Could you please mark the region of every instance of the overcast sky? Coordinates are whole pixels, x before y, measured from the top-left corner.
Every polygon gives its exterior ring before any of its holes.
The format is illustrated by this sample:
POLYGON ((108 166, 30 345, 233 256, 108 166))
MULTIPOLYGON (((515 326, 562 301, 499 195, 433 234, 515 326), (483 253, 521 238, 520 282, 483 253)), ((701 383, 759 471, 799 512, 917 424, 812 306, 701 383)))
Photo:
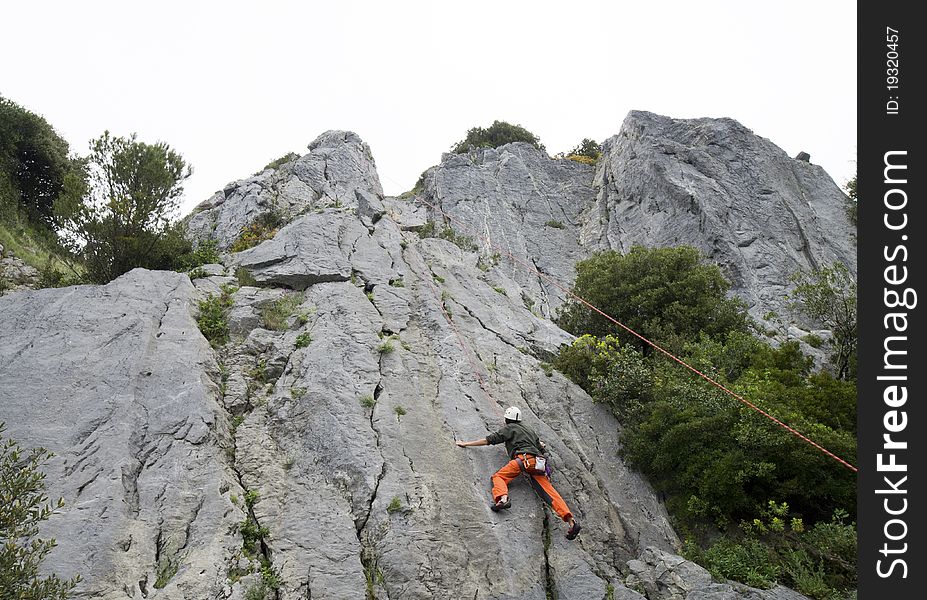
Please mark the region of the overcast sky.
POLYGON ((186 185, 184 213, 232 180, 244 178, 290 150, 305 154, 308 143, 326 129, 354 130, 370 145, 387 195, 403 192, 471 127, 501 119, 522 125, 539 136, 551 154, 569 149, 586 136, 601 141, 617 133, 628 110, 640 109, 676 117, 732 117, 793 155, 804 150, 841 185, 856 172, 856 3, 843 1, 779 1, 545 2, 257 1, 59 2, 2 1, 3 35, 0 39, 0 94, 45 117, 79 154, 88 154, 88 141, 108 129, 119 136, 137 132, 141 141, 166 141, 195 167, 186 185))

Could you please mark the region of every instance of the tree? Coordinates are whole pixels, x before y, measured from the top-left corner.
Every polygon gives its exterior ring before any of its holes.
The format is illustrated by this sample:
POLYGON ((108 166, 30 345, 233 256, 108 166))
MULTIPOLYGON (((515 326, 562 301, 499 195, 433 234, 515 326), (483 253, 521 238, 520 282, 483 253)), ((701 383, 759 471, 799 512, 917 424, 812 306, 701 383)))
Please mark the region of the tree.
MULTIPOLYGON (((672 350, 681 348, 687 339, 697 339, 702 331, 714 338, 726 336, 729 331, 748 331, 749 325, 743 302, 725 296, 730 287, 717 265, 706 263, 698 250, 687 246, 672 248, 647 248, 635 245, 627 255, 612 251, 599 253, 577 264, 577 275, 574 292, 640 334, 672 350)), ((650 346, 580 303, 570 300, 561 307, 558 319, 559 326, 575 335, 590 334, 601 338, 612 333, 625 343, 632 343, 646 355, 650 354, 650 346)))
POLYGON ((53 203, 62 190, 66 177, 77 170, 77 163, 69 155, 69 146, 45 119, 27 110, 6 98, 0 97, 0 195, 6 198, 8 208, 14 206, 22 210, 31 221, 50 226, 53 216, 53 203))
POLYGON ((91 154, 86 161, 87 186, 75 181, 55 206, 66 239, 76 251, 83 255, 89 279, 94 282, 105 283, 136 267, 156 268, 170 268, 174 255, 189 251, 189 244, 184 242, 182 232, 171 224, 171 219, 178 207, 184 181, 193 172, 180 155, 163 142, 149 144, 137 141, 134 133, 129 138, 111 137, 108 131, 91 143, 91 154))
POLYGON ((452 146, 452 152, 459 153, 467 152, 472 148, 498 147, 512 142, 525 142, 540 150, 545 150, 538 137, 520 125, 514 125, 504 121, 495 120, 489 128, 475 127, 468 130, 465 139, 452 146))
POLYGON ((601 146, 593 140, 585 137, 581 142, 568 153, 568 156, 581 156, 593 159, 594 160, 598 159, 601 155, 601 146))
POLYGON ((858 214, 857 179, 857 175, 853 175, 855 176, 845 184, 845 189, 850 201, 847 211, 847 214, 851 222, 854 226, 858 226, 858 214))
POLYGON ((800 271, 792 276, 791 281, 797 285, 792 296, 798 300, 792 306, 811 318, 819 321, 832 331, 831 343, 834 349, 831 359, 839 379, 855 378, 854 366, 857 349, 857 282, 842 262, 814 271, 800 271))
POLYGON ((4 439, 5 424, 0 423, 0 600, 64 600, 80 580, 79 576, 65 581, 54 575, 39 577, 38 570, 43 560, 56 545, 55 539, 38 539, 39 524, 63 506, 63 499, 49 504, 45 491, 45 475, 39 467, 52 456, 46 449, 38 448, 25 452, 13 439, 4 439))

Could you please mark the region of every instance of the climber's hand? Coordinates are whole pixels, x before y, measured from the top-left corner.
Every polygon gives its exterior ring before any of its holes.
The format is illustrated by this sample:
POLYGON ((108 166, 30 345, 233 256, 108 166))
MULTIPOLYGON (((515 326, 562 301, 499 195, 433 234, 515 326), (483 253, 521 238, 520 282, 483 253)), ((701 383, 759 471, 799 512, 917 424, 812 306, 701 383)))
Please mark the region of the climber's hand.
POLYGON ((463 448, 467 447, 465 442, 460 440, 456 440, 456 442, 455 442, 457 446, 463 448))

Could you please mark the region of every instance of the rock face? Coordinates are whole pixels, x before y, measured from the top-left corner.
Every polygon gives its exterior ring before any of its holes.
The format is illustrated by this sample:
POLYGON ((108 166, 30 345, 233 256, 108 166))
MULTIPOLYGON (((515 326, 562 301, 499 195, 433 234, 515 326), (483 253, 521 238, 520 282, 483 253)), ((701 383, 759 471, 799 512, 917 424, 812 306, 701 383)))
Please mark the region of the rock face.
POLYGON ((760 318, 769 311, 787 315, 786 296, 789 276, 801 269, 813 269, 840 261, 856 274, 856 252, 852 229, 846 213, 846 197, 821 167, 787 156, 785 152, 731 119, 674 119, 638 111, 629 114, 618 135, 606 141, 595 181, 596 193, 595 208, 587 215, 583 238, 588 244, 625 251, 635 244, 650 246, 693 245, 719 264, 732 284, 734 293, 746 301, 754 318, 760 318))
POLYGON ((475 149, 465 154, 445 154, 441 163, 426 174, 424 191, 418 198, 429 219, 437 223, 439 229, 449 225, 457 234, 471 237, 485 256, 481 267, 492 271, 492 276, 522 298, 524 305, 548 318, 565 299, 564 292, 518 263, 511 261, 509 254, 544 274, 548 274, 570 286, 575 278, 575 263, 588 255, 589 250, 580 243, 583 215, 594 203, 593 175, 594 167, 569 160, 555 160, 526 143, 514 143, 498 148, 475 149))
MULTIPOLYGON (((635 243, 650 247, 692 245, 720 266, 733 285, 732 292, 746 301, 753 316, 760 319, 768 312, 791 316, 785 297, 791 275, 800 269, 812 269, 840 261, 856 273, 854 235, 846 213, 846 197, 822 169, 799 158, 791 159, 782 150, 731 119, 674 119, 636 110, 628 115, 619 134, 603 143, 604 154, 595 167, 549 157, 529 145, 519 143, 457 155, 448 153, 428 174, 420 201, 428 210, 430 218, 439 222, 449 216, 458 233, 469 235, 490 254, 500 248, 503 258, 509 253, 569 287, 575 279, 574 263, 595 251, 610 249, 627 252, 635 243)), ((507 260, 505 265, 527 298, 537 301, 540 313, 547 317, 564 299, 563 291, 507 260)))
POLYGON ((64 576, 82 573, 81 598, 459 599, 716 598, 787 598, 790 591, 762 591, 710 580, 704 571, 674 554, 680 544, 663 507, 645 481, 618 458, 620 428, 608 410, 543 362, 572 338, 549 320, 565 293, 516 261, 572 284, 573 265, 592 250, 629 243, 621 235, 657 235, 643 225, 629 233, 627 221, 642 211, 621 192, 636 189, 628 156, 654 143, 640 134, 633 145, 614 138, 598 167, 549 158, 523 143, 447 156, 427 174, 423 191, 411 201, 383 197, 367 147, 354 133, 328 132, 312 143, 308 155, 225 188, 187 222, 191 235, 229 247, 260 213, 274 209, 288 221, 272 239, 204 268, 193 283, 184 275, 136 270, 107 285, 13 293, 0 299, 0 418, 25 445, 45 445, 58 455, 49 466, 50 496, 63 496, 67 505, 42 531, 60 542, 45 566, 64 576), (490 511, 490 477, 506 460, 501 447, 458 449, 454 439, 479 439, 502 426, 502 409, 515 403, 548 446, 555 485, 585 528, 576 541, 523 480, 512 483, 510 511, 490 511), (196 328, 197 303, 224 293, 231 299, 225 318, 232 340, 212 349, 196 328), (473 228, 469 242, 458 224, 445 231, 441 210, 473 228))
POLYGON ((88 286, 21 292, 0 298, 0 420, 7 423, 8 434, 28 447, 45 446, 57 455, 46 467, 50 498, 64 497, 68 509, 50 520, 43 532, 60 543, 45 562, 63 577, 79 573, 86 579, 81 589, 85 597, 106 598, 140 597, 157 591, 165 597, 216 598, 227 584, 225 566, 237 548, 227 533, 243 517, 229 499, 239 486, 225 458, 228 416, 216 400, 217 387, 209 375, 217 370, 213 355, 190 314, 195 291, 186 275, 135 270, 107 286, 88 286), (159 592, 154 587, 160 577, 177 567, 181 568, 159 592))
POLYGON ((273 169, 267 169, 247 179, 237 181, 230 184, 197 207, 187 223, 188 230, 195 239, 217 239, 221 248, 228 248, 240 235, 244 228, 266 213, 273 213, 286 220, 312 209, 332 206, 357 207, 358 203, 356 192, 372 193, 374 197, 382 197, 382 189, 379 182, 370 148, 353 132, 329 131, 322 134, 308 146, 310 153, 273 169))

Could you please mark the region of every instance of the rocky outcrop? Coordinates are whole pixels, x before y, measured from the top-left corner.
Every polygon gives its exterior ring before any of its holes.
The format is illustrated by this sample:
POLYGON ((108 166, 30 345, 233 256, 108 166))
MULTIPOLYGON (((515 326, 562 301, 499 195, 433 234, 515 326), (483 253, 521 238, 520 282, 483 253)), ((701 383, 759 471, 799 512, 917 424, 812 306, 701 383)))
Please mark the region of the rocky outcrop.
POLYGON ((550 317, 565 298, 563 290, 510 260, 508 254, 570 286, 575 278, 574 264, 588 255, 589 250, 580 243, 583 215, 594 203, 593 167, 569 160, 553 159, 526 143, 514 143, 497 148, 479 148, 464 154, 445 154, 440 164, 426 172, 423 191, 415 199, 438 229, 449 226, 459 234, 472 238, 484 257, 481 266, 500 282, 508 281, 509 291, 522 298, 526 306, 542 316, 550 317))
POLYGON ((610 242, 611 213, 601 222, 589 220, 611 204, 598 181, 616 181, 586 165, 547 157, 523 143, 447 157, 426 175, 423 193, 409 201, 383 197, 366 145, 353 133, 329 132, 313 142, 307 155, 226 188, 187 222, 191 235, 229 247, 261 211, 276 210, 286 221, 274 238, 202 269, 193 283, 184 275, 136 270, 107 285, 27 292, 0 298, 0 416, 14 437, 57 452, 49 467, 50 496, 64 496, 67 507, 42 530, 60 542, 46 565, 63 575, 84 574, 79 593, 86 598, 409 598, 533 599, 751 597, 766 592, 706 581, 704 573, 674 554, 679 544, 662 505, 645 481, 618 458, 620 429, 612 414, 544 362, 570 337, 550 320, 564 293, 508 259, 498 248, 570 284, 575 261, 610 242), (496 514, 489 509, 489 476, 506 460, 500 447, 460 449, 454 439, 479 439, 500 426, 502 408, 516 403, 547 444, 555 469, 553 481, 585 528, 576 541, 524 481, 511 489, 512 510, 496 514), (197 303, 224 293, 231 299, 225 316, 232 340, 213 350, 196 328, 197 303), (445 227, 438 207, 473 227, 475 245, 445 227), (438 222, 429 238, 427 221, 438 222))
MULTIPOLYGON (((511 144, 495 149, 477 149, 465 154, 446 154, 439 165, 428 172, 417 202, 440 227, 448 215, 459 234, 470 235, 488 256, 500 251, 503 259, 509 253, 569 287, 575 279, 574 263, 596 251, 610 249, 626 252, 635 244, 651 247, 692 245, 718 264, 733 285, 732 292, 746 301, 753 316, 758 319, 773 311, 787 324, 793 316, 786 303, 790 276, 800 269, 813 269, 840 261, 856 272, 854 233, 846 215, 846 197, 821 167, 788 156, 782 150, 731 119, 674 119, 636 110, 628 115, 618 134, 603 143, 604 152, 595 167, 550 157, 527 144, 511 144)), ((503 266, 543 316, 551 315, 564 299, 563 291, 506 259, 503 266)))
POLYGON ((194 239, 216 239, 222 249, 228 248, 238 239, 244 229, 263 215, 269 213, 284 221, 289 221, 297 215, 319 208, 334 207, 358 207, 358 194, 376 199, 383 196, 374 161, 368 145, 353 132, 327 131, 308 145, 310 153, 274 168, 269 168, 249 178, 231 183, 195 208, 193 214, 187 221, 187 228, 194 239))
POLYGON ((852 229, 846 213, 846 197, 822 168, 788 154, 732 119, 674 119, 636 110, 628 115, 618 135, 605 142, 603 156, 596 171, 596 205, 586 214, 582 239, 588 245, 626 251, 633 245, 657 246, 694 245, 720 265, 733 286, 734 293, 746 301, 754 318, 760 318, 769 311, 789 315, 786 297, 790 275, 801 269, 814 269, 840 261, 856 273, 856 252, 852 229))

